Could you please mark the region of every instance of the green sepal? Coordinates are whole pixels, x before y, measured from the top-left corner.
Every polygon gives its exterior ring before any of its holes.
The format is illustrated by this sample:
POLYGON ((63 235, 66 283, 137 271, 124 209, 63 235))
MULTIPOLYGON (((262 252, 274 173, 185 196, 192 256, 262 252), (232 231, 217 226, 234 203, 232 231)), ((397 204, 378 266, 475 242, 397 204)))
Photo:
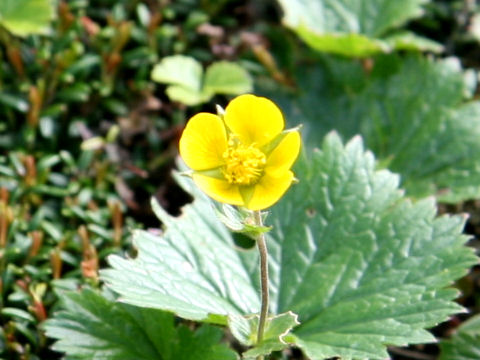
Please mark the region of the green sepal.
POLYGON ((303 124, 301 124, 297 126, 296 127, 284 130, 279 134, 271 141, 262 147, 261 151, 268 157, 271 153, 281 142, 289 133, 293 132, 298 131, 302 128, 303 124))
POLYGON ((243 201, 247 207, 253 197, 255 191, 255 187, 253 186, 239 186, 239 191, 243 201))
POLYGON ((289 342, 287 336, 293 328, 300 324, 296 313, 289 311, 288 312, 268 317, 265 324, 265 330, 261 342, 257 343, 259 315, 242 316, 238 315, 232 315, 228 316, 228 321, 229 327, 234 337, 244 345, 253 347, 243 354, 243 358, 247 359, 269 354, 274 351, 280 351, 289 346, 289 342))
POLYGON ((205 176, 221 180, 225 180, 225 177, 222 171, 222 167, 219 167, 215 168, 203 170, 200 170, 192 171, 190 175, 190 176, 196 174, 205 176))

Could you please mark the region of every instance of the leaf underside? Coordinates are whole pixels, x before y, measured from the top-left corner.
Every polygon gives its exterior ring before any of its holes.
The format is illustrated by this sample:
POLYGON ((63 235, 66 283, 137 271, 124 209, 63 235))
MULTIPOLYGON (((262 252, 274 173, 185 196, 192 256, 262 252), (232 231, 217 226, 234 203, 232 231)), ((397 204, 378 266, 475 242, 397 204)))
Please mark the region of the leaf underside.
POLYGON ((410 35, 406 38, 404 34, 400 40, 399 34, 390 35, 391 30, 399 27, 408 21, 423 14, 422 6, 429 0, 406 0, 402 1, 382 0, 320 0, 316 1, 302 0, 278 0, 284 13, 283 23, 294 31, 310 46, 315 50, 353 57, 365 57, 380 53, 390 52, 395 49, 402 50, 417 50, 438 52, 442 51, 442 46, 434 41, 416 36, 410 35), (388 32, 389 36, 385 37, 388 32))

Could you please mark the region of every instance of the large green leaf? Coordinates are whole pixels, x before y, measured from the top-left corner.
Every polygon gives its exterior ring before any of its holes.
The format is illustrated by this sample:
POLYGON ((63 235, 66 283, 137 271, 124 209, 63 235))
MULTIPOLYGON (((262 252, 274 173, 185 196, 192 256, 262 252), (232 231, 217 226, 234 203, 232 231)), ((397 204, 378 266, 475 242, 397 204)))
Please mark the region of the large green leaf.
POLYGON ((449 340, 445 340, 440 343, 441 351, 440 360, 476 360, 480 359, 480 315, 477 315, 461 325, 457 331, 449 340))
POLYGON ((277 87, 271 91, 264 90, 281 104, 287 118, 304 124, 307 144, 315 147, 329 130, 335 129, 347 138, 356 134, 362 134, 369 149, 373 150, 382 165, 402 174, 403 185, 411 196, 436 195, 440 200, 451 202, 480 197, 480 168, 478 160, 480 156, 480 102, 464 102, 464 97, 468 96, 462 72, 449 61, 435 62, 417 57, 410 57, 405 60, 392 56, 375 58, 372 72, 365 71, 358 62, 325 58, 314 66, 299 67, 297 78, 299 92, 282 96, 277 87))
POLYGON ((50 22, 53 18, 54 13, 52 0, 2 0, 0 3, 0 24, 16 35, 23 36, 31 34, 44 34, 48 31, 50 22))
MULTIPOLYGON (((463 246, 466 239, 461 234, 465 218, 460 216, 435 218, 435 203, 430 199, 414 203, 402 198, 402 193, 398 189, 398 177, 385 170, 375 172, 375 160, 371 153, 365 153, 360 138, 355 138, 344 147, 336 134, 330 134, 323 143, 322 149, 299 161, 295 170, 300 181, 272 211, 267 220, 273 229, 268 235, 271 311, 276 314, 293 311, 301 322, 285 340, 298 345, 314 360, 332 357, 381 359, 386 357, 385 344, 397 345, 433 341, 433 336, 423 329, 433 326, 462 308, 451 301, 456 295, 456 290, 444 288, 465 273, 470 265, 477 261, 473 252, 463 246)), ((180 179, 181 184, 194 196, 194 202, 184 208, 182 216, 174 218, 157 208, 157 212, 167 230, 161 235, 146 231, 137 231, 133 236, 139 252, 137 258, 128 260, 115 256, 109 257, 112 269, 102 271, 102 277, 110 287, 121 295, 122 301, 137 305, 165 309, 191 319, 224 322, 227 314, 244 315, 258 312, 258 258, 255 250, 236 250, 231 235, 217 219, 210 200, 192 185, 189 179, 180 179)))
POLYGON ((53 346, 54 350, 66 353, 70 359, 127 360, 196 360, 200 359, 211 360, 232 360, 237 359, 236 353, 219 343, 223 335, 221 329, 206 325, 193 332, 184 326, 174 327, 174 315, 157 310, 135 307, 113 302, 90 290, 85 290, 81 293, 67 293, 63 295, 64 308, 45 324, 47 336, 58 340, 53 346))
POLYGON ((399 27, 409 20, 423 14, 422 5, 429 0, 320 0, 316 1, 302 0, 278 0, 284 12, 283 23, 295 31, 308 45, 317 50, 349 56, 363 57, 368 56, 381 52, 387 52, 393 49, 413 49, 435 51, 442 51, 441 45, 417 36, 410 36, 401 40, 383 36, 393 28, 399 27))
POLYGON ((444 288, 454 279, 465 273, 468 266, 476 262, 473 252, 463 247, 466 238, 460 235, 465 220, 461 217, 435 217, 436 208, 432 198, 414 203, 404 199, 397 189, 399 178, 385 170, 375 171, 375 161, 372 155, 364 152, 361 142, 357 137, 344 148, 336 135, 330 135, 323 144, 322 151, 315 153, 310 164, 300 163, 297 171, 308 185, 291 192, 289 198, 278 206, 273 214, 273 237, 281 252, 274 256, 277 272, 278 292, 271 292, 278 313, 289 309, 298 314, 301 325, 294 330, 298 345, 313 359, 322 359, 337 356, 347 359, 356 358, 383 359, 387 356, 382 344, 400 345, 433 341, 434 337, 424 330, 447 318, 447 314, 460 310, 457 305, 449 301, 455 297, 455 290, 444 288), (300 233, 297 224, 302 224, 300 233))

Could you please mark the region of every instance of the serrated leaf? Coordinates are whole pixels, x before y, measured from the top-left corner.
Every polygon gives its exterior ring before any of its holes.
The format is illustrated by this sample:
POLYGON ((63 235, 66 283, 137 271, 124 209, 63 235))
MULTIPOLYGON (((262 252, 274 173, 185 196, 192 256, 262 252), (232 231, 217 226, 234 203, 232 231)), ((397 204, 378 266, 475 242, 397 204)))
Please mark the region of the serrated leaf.
POLYGON ((45 327, 47 336, 58 340, 53 346, 54 350, 63 352, 76 359, 129 360, 196 360, 200 359, 213 360, 232 360, 237 359, 236 354, 224 345, 218 344, 223 334, 222 330, 206 324, 194 332, 184 326, 174 327, 174 315, 153 309, 139 308, 113 302, 90 290, 85 290, 81 293, 65 293, 63 297, 64 309, 46 322, 45 327))
POLYGON ((191 57, 180 55, 175 55, 162 58, 162 61, 153 68, 151 76, 154 81, 171 85, 177 85, 193 92, 200 92, 202 82, 203 72, 202 66, 198 61, 191 57))
POLYGON ((356 62, 326 58, 314 67, 298 67, 297 80, 300 91, 294 96, 282 96, 278 90, 271 92, 273 98, 282 106, 287 118, 304 124, 307 145, 316 146, 325 133, 334 129, 347 138, 359 133, 363 136, 367 145, 378 156, 380 167, 387 167, 402 175, 403 185, 411 196, 420 197, 434 194, 440 200, 454 203, 471 198, 480 198, 480 168, 478 164, 480 153, 480 102, 476 101, 465 103, 463 98, 468 95, 462 72, 447 62, 436 62, 418 57, 410 57, 404 60, 394 56, 387 56, 374 59, 372 72, 367 72, 356 62))
POLYGON ((245 345, 254 347, 242 354, 243 359, 252 358, 257 358, 258 356, 267 355, 274 351, 279 351, 285 349, 289 344, 285 341, 285 337, 289 334, 292 329, 299 324, 297 315, 291 312, 268 317, 265 323, 265 328, 263 337, 261 342, 257 343, 259 315, 243 316, 233 315, 229 316, 229 326, 232 333, 238 341, 245 345))
POLYGON ((207 69, 205 74, 204 91, 212 93, 232 95, 236 95, 244 93, 251 92, 253 83, 251 78, 247 71, 237 64, 225 61, 222 61, 211 64, 207 69))
POLYGON ((157 215, 169 230, 160 238, 157 234, 146 231, 134 231, 133 240, 138 250, 138 257, 132 260, 125 260, 118 256, 109 256, 109 262, 113 268, 101 271, 102 277, 111 288, 120 294, 122 300, 131 304, 158 308, 174 312, 184 318, 196 320, 208 320, 226 324, 228 314, 247 314, 256 313, 260 306, 259 298, 251 279, 233 246, 231 234, 215 216, 215 211, 210 201, 185 179, 180 179, 181 183, 200 197, 195 206, 187 206, 179 219, 172 217, 154 201, 152 206, 157 215))
MULTIPOLYGON (((478 260, 471 250, 463 246, 467 238, 461 235, 465 219, 461 216, 435 218, 435 203, 430 199, 413 203, 403 198, 398 188, 398 177, 385 170, 375 172, 375 160, 371 153, 365 153, 360 139, 356 138, 344 146, 337 135, 331 133, 324 141, 322 149, 299 161, 295 170, 300 181, 271 212, 267 224, 274 227, 266 236, 270 257, 270 310, 275 314, 291 311, 298 314, 300 323, 288 337, 313 360, 332 357, 382 359, 387 356, 385 344, 400 345, 430 341, 435 338, 425 330, 463 309, 451 301, 458 293, 445 287, 461 276, 478 260)), ((179 181, 194 197, 194 203, 185 207, 181 217, 175 218, 158 208, 157 213, 167 229, 162 236, 142 231, 135 233, 134 238, 139 251, 136 259, 126 261, 115 255, 109 258, 112 268, 102 272, 102 277, 110 287, 120 294, 123 301, 137 305, 165 309, 191 319, 224 322, 227 315, 248 315, 259 311, 258 288, 258 259, 256 250, 235 250, 232 236, 215 217, 210 200, 191 184, 190 180, 183 178, 179 181)))
POLYGON ((53 6, 53 2, 50 0, 2 0, 0 3, 0 25, 2 25, 14 34, 21 36, 26 36, 30 34, 46 34, 49 29, 50 22, 53 18, 54 13, 53 6))
POLYGON ((441 352, 439 360, 476 360, 480 359, 480 317, 478 314, 462 324, 451 338, 440 342, 440 346, 441 352))
POLYGON ((284 12, 283 23, 293 29, 308 45, 317 50, 339 54, 347 56, 362 57, 370 56, 376 53, 388 52, 395 48, 402 49, 414 49, 423 50, 427 43, 418 39, 410 40, 407 47, 405 42, 386 41, 382 38, 389 30, 401 26, 410 19, 420 16, 423 12, 422 6, 429 0, 407 0, 403 1, 387 0, 320 0, 316 1, 300 0, 278 0, 284 12))
POLYGON ((435 203, 430 199, 410 204, 397 189, 398 177, 386 171, 375 171, 375 162, 371 153, 365 153, 360 139, 356 138, 343 147, 337 135, 331 134, 325 139, 321 151, 314 154, 311 163, 301 163, 297 171, 308 185, 301 187, 302 181, 272 213, 274 230, 270 233, 278 246, 279 254, 272 250, 274 269, 282 269, 271 275, 278 285, 278 292, 271 291, 272 302, 278 305, 276 313, 289 309, 298 314, 301 325, 294 330, 298 345, 313 359, 322 359, 337 356, 347 359, 358 358, 381 359, 387 357, 383 344, 399 345, 431 341, 434 337, 424 330, 447 318, 449 313, 459 311, 460 307, 449 301, 456 296, 453 289, 443 289, 454 279, 465 273, 469 265, 477 262, 473 252, 463 247, 466 238, 460 235, 464 224, 463 217, 443 217, 435 219, 435 203), (299 234, 298 223, 302 224, 303 234, 299 234), (275 230, 280 223, 284 223, 277 234, 275 230))

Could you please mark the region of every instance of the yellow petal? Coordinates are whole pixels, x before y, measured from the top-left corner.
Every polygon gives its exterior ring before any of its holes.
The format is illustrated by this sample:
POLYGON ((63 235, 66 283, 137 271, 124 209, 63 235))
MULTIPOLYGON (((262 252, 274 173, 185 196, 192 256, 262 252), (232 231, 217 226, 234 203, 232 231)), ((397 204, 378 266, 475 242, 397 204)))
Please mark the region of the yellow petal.
POLYGON ((282 173, 290 169, 293 164, 297 158, 300 150, 301 140, 300 135, 298 131, 294 131, 287 134, 277 146, 271 153, 268 158, 265 169, 266 172, 273 176, 281 176, 282 173))
POLYGON ((261 210, 270 207, 280 199, 291 185, 294 176, 291 171, 286 171, 280 176, 273 176, 267 172, 262 177, 259 182, 255 185, 255 189, 252 197, 248 204, 244 205, 251 210, 261 210))
POLYGON ((218 201, 221 202, 233 205, 243 205, 243 201, 241 196, 237 185, 231 184, 226 181, 198 174, 193 174, 193 179, 197 186, 209 196, 218 201))
POLYGON ((224 120, 229 129, 235 134, 239 136, 240 140, 245 144, 250 144, 255 143, 260 147, 269 142, 283 130, 284 126, 284 121, 282 113, 276 105, 268 99, 263 97, 259 97, 249 94, 245 94, 237 97, 230 102, 225 110, 224 120))
POLYGON ((207 113, 199 113, 191 118, 187 124, 179 143, 180 154, 185 162, 191 169, 200 171, 215 168, 223 165, 224 161, 222 156, 227 147, 227 143, 226 130, 223 122, 221 118, 213 114, 207 113))

